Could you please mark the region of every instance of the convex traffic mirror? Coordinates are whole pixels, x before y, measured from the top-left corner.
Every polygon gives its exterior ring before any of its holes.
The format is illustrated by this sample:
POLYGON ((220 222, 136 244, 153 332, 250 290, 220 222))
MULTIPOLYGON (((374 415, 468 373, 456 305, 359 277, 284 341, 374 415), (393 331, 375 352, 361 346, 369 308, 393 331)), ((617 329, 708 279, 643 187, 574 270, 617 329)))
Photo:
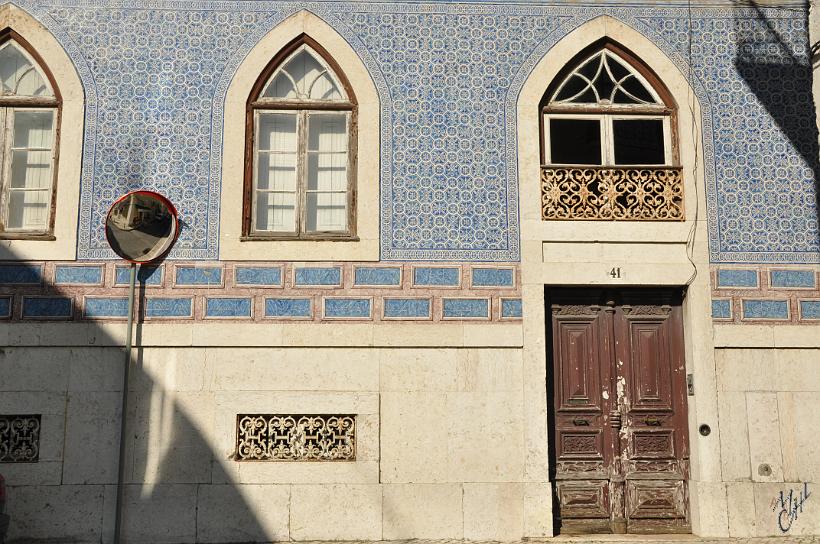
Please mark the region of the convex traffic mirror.
POLYGON ((149 191, 132 191, 119 199, 110 207, 106 220, 106 239, 115 253, 124 259, 136 263, 149 263, 162 257, 168 252, 178 236, 179 230, 177 211, 168 199, 157 193, 149 191))

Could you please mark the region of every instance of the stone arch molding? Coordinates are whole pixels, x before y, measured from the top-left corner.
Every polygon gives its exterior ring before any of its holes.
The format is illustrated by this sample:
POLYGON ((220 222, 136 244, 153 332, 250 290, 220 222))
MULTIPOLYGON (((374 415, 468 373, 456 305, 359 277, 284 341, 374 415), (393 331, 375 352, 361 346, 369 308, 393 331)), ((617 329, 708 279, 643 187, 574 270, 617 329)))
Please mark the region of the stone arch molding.
POLYGON ((54 198, 55 211, 53 237, 46 240, 7 239, 0 241, 0 260, 75 260, 77 249, 78 215, 81 182, 84 124, 84 88, 74 64, 64 48, 54 35, 41 23, 26 11, 14 4, 6 3, 0 7, 0 30, 10 28, 30 44, 51 72, 60 91, 62 100, 62 110, 59 131, 59 153, 56 165, 56 192, 54 198))
MULTIPOLYGON (((684 304, 686 372, 694 372, 701 384, 695 397, 688 397, 689 434, 692 465, 690 493, 693 532, 698 535, 725 536, 727 526, 700 513, 726 510, 725 494, 705 491, 721 485, 719 443, 697 440, 696 421, 709 421, 717 426, 717 396, 711 314, 711 300, 707 222, 707 179, 714 179, 711 149, 711 109, 701 86, 690 84, 680 57, 675 61, 651 39, 626 23, 605 15, 584 21, 552 46, 538 52, 528 75, 518 74, 523 79, 515 104, 516 134, 522 250, 522 296, 524 303, 524 337, 525 383, 546 384, 546 344, 545 285, 609 286, 680 286, 690 282, 684 304), (660 78, 678 105, 677 130, 684 181, 686 222, 675 223, 612 221, 541 221, 539 104, 546 90, 565 65, 588 46, 606 38, 632 52, 660 78), (606 274, 613 267, 624 267, 625 276, 615 279, 606 274)), ((542 417, 530 419, 524 432, 528 447, 524 466, 534 467, 527 476, 534 481, 547 482, 549 428, 547 419, 548 409, 542 385, 525 388, 525 406, 542 417)), ((524 507, 549 509, 547 504, 531 504, 524 507)), ((671 52, 675 49, 667 44, 663 47, 671 52)))
MULTIPOLYGON (((540 57, 521 86, 516 105, 517 109, 518 175, 519 182, 522 241, 530 239, 535 231, 550 238, 558 233, 580 240, 600 237, 600 222, 570 222, 551 221, 545 227, 540 220, 540 206, 539 175, 540 160, 539 103, 544 93, 564 66, 586 47, 600 40, 608 39, 629 50, 654 71, 670 92, 678 106, 678 133, 681 164, 684 168, 686 222, 677 225, 650 223, 613 222, 607 226, 608 235, 619 241, 653 238, 668 240, 671 231, 675 240, 685 240, 697 216, 699 228, 706 218, 713 222, 707 208, 708 195, 715 194, 710 184, 714 181, 713 168, 710 106, 701 85, 692 85, 683 70, 654 42, 631 26, 608 15, 603 15, 586 21, 567 34, 540 57), (552 233, 547 235, 544 229, 549 229, 552 233)), ((704 226, 704 232, 697 232, 696 241, 708 254, 708 233, 704 226)))
POLYGON ((343 36, 324 20, 310 11, 302 10, 287 17, 256 42, 236 69, 225 96, 220 224, 220 259, 251 260, 268 259, 305 261, 322 260, 375 261, 379 260, 379 196, 380 164, 380 97, 372 76, 362 59, 343 36), (241 241, 242 225, 246 104, 253 85, 273 57, 284 47, 302 34, 306 34, 320 44, 336 62, 347 78, 357 98, 358 112, 357 156, 355 178, 357 186, 356 219, 358 240, 349 242, 335 241, 241 241))

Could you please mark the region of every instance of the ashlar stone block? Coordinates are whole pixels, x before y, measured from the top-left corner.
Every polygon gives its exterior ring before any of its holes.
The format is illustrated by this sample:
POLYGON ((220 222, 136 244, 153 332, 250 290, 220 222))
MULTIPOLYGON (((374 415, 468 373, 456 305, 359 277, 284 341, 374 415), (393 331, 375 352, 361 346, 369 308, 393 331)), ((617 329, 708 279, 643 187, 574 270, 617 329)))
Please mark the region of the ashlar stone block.
POLYGON ((291 539, 296 541, 315 540, 380 540, 382 536, 382 494, 381 485, 293 485, 291 493, 290 532, 291 539))
POLYGON ((458 484, 388 484, 383 487, 383 536, 385 540, 413 539, 460 539, 464 536, 462 501, 462 486, 458 484))

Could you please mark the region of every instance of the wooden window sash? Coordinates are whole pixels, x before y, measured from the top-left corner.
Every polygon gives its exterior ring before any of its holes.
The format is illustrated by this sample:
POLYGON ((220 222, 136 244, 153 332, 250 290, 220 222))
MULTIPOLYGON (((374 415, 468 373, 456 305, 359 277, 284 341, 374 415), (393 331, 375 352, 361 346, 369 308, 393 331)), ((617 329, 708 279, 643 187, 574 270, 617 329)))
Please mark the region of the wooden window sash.
POLYGON ((24 226, 19 228, 8 228, 8 218, 11 212, 11 195, 16 192, 41 192, 46 193, 46 214, 51 215, 54 186, 57 141, 56 127, 58 115, 57 108, 17 108, 3 108, 3 131, 1 147, 4 155, 2 172, 3 182, 2 224, 5 232, 13 234, 43 234, 49 231, 50 217, 46 217, 44 228, 28 228, 24 226), (12 171, 14 151, 22 151, 45 151, 50 152, 48 177, 52 182, 45 187, 41 188, 12 188, 12 171), (16 120, 16 114, 21 111, 48 111, 52 112, 51 137, 51 147, 14 147, 14 128, 16 120))
POLYGON ((337 107, 331 111, 345 114, 346 138, 346 148, 344 152, 331 152, 335 154, 345 154, 347 158, 346 165, 346 189, 342 191, 308 190, 308 170, 306 162, 310 153, 328 153, 317 150, 308 150, 309 118, 311 114, 328 114, 328 110, 303 109, 299 110, 285 109, 277 107, 276 109, 253 108, 253 162, 250 227, 248 239, 305 239, 328 238, 352 238, 352 208, 355 203, 352 187, 353 165, 352 149, 353 131, 352 123, 353 111, 337 107), (259 162, 259 126, 259 116, 266 113, 274 113, 295 114, 297 121, 296 182, 295 201, 295 231, 259 230, 256 225, 259 192, 278 192, 290 194, 292 192, 258 190, 259 162), (311 193, 346 193, 346 226, 344 230, 323 230, 307 231, 307 195, 311 193))

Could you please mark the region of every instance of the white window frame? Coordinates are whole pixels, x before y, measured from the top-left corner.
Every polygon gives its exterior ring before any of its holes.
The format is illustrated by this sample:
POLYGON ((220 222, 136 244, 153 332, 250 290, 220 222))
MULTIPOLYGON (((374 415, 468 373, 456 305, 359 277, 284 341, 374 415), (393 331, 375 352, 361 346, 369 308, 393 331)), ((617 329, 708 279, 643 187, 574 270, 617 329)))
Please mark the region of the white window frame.
POLYGON ((543 113, 544 152, 545 164, 553 166, 594 166, 622 168, 631 166, 645 168, 672 166, 673 162, 671 115, 636 114, 626 114, 621 111, 610 113, 592 113, 588 114, 562 113, 543 113), (582 120, 599 120, 601 135, 601 164, 595 165, 577 165, 553 162, 551 154, 551 127, 549 122, 553 119, 582 120), (663 120, 664 164, 643 164, 639 165, 615 164, 614 137, 614 128, 613 121, 618 120, 663 120))

